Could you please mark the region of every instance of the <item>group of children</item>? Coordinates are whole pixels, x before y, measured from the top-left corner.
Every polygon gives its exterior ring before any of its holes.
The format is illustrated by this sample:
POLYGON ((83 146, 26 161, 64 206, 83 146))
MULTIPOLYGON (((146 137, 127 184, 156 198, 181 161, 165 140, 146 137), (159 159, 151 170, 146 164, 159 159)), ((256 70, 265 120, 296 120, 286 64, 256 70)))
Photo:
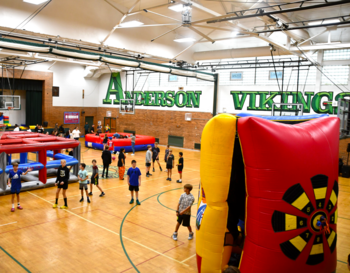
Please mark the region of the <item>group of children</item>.
MULTIPOLYGON (((156 141, 153 147, 150 145, 147 146, 148 149, 146 153, 146 177, 152 176, 151 172, 150 174, 151 163, 152 161, 153 167, 153 172, 155 172, 155 163, 156 161, 160 169, 161 172, 162 168, 159 159, 160 150, 156 141)), ((165 180, 171 181, 172 171, 174 167, 175 163, 175 157, 172 153, 172 149, 169 148, 169 145, 167 145, 167 149, 165 151, 165 158, 164 158, 166 165, 167 179, 165 180)), ((176 164, 180 178, 180 179, 176 181, 178 183, 182 183, 182 174, 184 166, 184 162, 183 153, 179 151, 179 157, 178 164, 176 164)))

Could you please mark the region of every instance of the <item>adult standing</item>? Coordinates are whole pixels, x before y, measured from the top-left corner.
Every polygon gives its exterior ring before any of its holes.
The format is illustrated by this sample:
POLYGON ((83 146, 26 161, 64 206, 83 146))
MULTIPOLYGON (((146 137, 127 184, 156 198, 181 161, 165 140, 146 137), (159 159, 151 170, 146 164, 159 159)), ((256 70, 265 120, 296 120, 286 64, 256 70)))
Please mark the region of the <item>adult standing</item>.
POLYGON ((100 134, 102 133, 102 125, 100 124, 98 124, 97 129, 97 133, 100 134))
POLYGON ((56 123, 54 129, 54 131, 58 132, 59 127, 58 124, 59 123, 56 123))
POLYGON ((112 156, 109 150, 109 147, 107 146, 105 146, 104 151, 103 151, 101 156, 103 163, 103 169, 102 178, 104 178, 104 175, 106 169, 106 178, 108 178, 108 172, 109 166, 112 162, 112 156))
POLYGON ((87 121, 86 124, 84 126, 85 131, 85 135, 87 135, 89 132, 89 125, 87 121))
POLYGON ((136 155, 135 154, 135 145, 136 137, 134 133, 132 133, 130 137, 131 141, 132 151, 132 156, 136 155))
POLYGON ((125 158, 126 158, 124 153, 126 149, 122 148, 121 147, 120 152, 118 156, 118 162, 119 178, 120 180, 124 180, 125 168, 125 158))
POLYGON ((75 127, 73 131, 72 130, 72 135, 75 140, 79 140, 80 134, 81 133, 78 128, 79 127, 75 127))

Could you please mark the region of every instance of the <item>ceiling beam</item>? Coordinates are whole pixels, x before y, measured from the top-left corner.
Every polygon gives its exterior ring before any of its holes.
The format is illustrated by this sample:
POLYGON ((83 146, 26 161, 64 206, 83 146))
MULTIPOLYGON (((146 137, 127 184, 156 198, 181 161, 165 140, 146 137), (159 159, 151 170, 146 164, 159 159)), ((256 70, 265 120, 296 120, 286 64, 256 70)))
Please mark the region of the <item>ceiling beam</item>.
POLYGON ((162 34, 151 40, 151 42, 155 41, 156 39, 160 38, 173 31, 174 31, 179 28, 183 26, 181 25, 179 26, 178 26, 173 29, 168 31, 163 34, 162 34))
POLYGON ((210 41, 213 43, 215 43, 215 41, 208 36, 201 32, 195 28, 191 26, 187 27, 190 29, 201 36, 210 41))

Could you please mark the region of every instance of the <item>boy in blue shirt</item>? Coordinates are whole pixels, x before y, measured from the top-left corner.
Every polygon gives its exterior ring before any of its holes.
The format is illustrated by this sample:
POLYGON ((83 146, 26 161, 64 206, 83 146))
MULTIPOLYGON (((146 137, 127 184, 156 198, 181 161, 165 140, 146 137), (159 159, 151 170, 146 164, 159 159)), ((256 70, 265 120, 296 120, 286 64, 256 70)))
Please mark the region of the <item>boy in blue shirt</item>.
POLYGON ((137 205, 141 205, 138 199, 138 196, 139 186, 141 186, 141 174, 140 169, 136 167, 136 160, 132 160, 131 165, 132 163, 132 167, 129 168, 127 172, 127 182, 129 186, 129 190, 131 193, 131 199, 130 204, 133 204, 134 202, 134 190, 136 194, 136 203, 137 205))
POLYGON ((85 190, 87 198, 87 202, 90 203, 90 201, 88 193, 88 185, 87 187, 88 182, 87 177, 88 179, 88 173, 85 169, 86 165, 85 163, 81 163, 80 165, 80 169, 78 173, 79 184, 79 188, 81 191, 81 198, 80 202, 83 202, 84 200, 84 195, 83 190, 85 190))
POLYGON ((18 163, 13 163, 13 170, 10 170, 9 175, 8 181, 8 185, 11 183, 12 204, 11 212, 15 212, 14 201, 15 193, 17 196, 17 204, 18 202, 17 209, 23 210, 21 209, 23 209, 20 205, 20 201, 19 194, 21 190, 21 176, 22 174, 26 175, 29 171, 32 171, 32 169, 26 169, 28 170, 24 173, 20 170, 18 170, 18 163))

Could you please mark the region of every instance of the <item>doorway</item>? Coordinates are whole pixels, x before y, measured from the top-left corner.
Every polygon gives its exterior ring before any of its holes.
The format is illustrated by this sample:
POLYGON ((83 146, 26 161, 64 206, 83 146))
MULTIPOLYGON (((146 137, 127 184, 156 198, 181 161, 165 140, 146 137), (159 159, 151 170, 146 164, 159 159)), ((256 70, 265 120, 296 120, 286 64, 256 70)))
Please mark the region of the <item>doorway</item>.
POLYGON ((116 118, 106 117, 104 117, 104 132, 105 130, 105 126, 108 124, 110 128, 111 133, 112 132, 116 132, 116 118))
POLYGON ((91 130, 92 126, 94 123, 93 124, 94 120, 94 117, 92 116, 86 116, 85 118, 85 122, 84 126, 86 123, 87 122, 89 126, 89 133, 91 130))

